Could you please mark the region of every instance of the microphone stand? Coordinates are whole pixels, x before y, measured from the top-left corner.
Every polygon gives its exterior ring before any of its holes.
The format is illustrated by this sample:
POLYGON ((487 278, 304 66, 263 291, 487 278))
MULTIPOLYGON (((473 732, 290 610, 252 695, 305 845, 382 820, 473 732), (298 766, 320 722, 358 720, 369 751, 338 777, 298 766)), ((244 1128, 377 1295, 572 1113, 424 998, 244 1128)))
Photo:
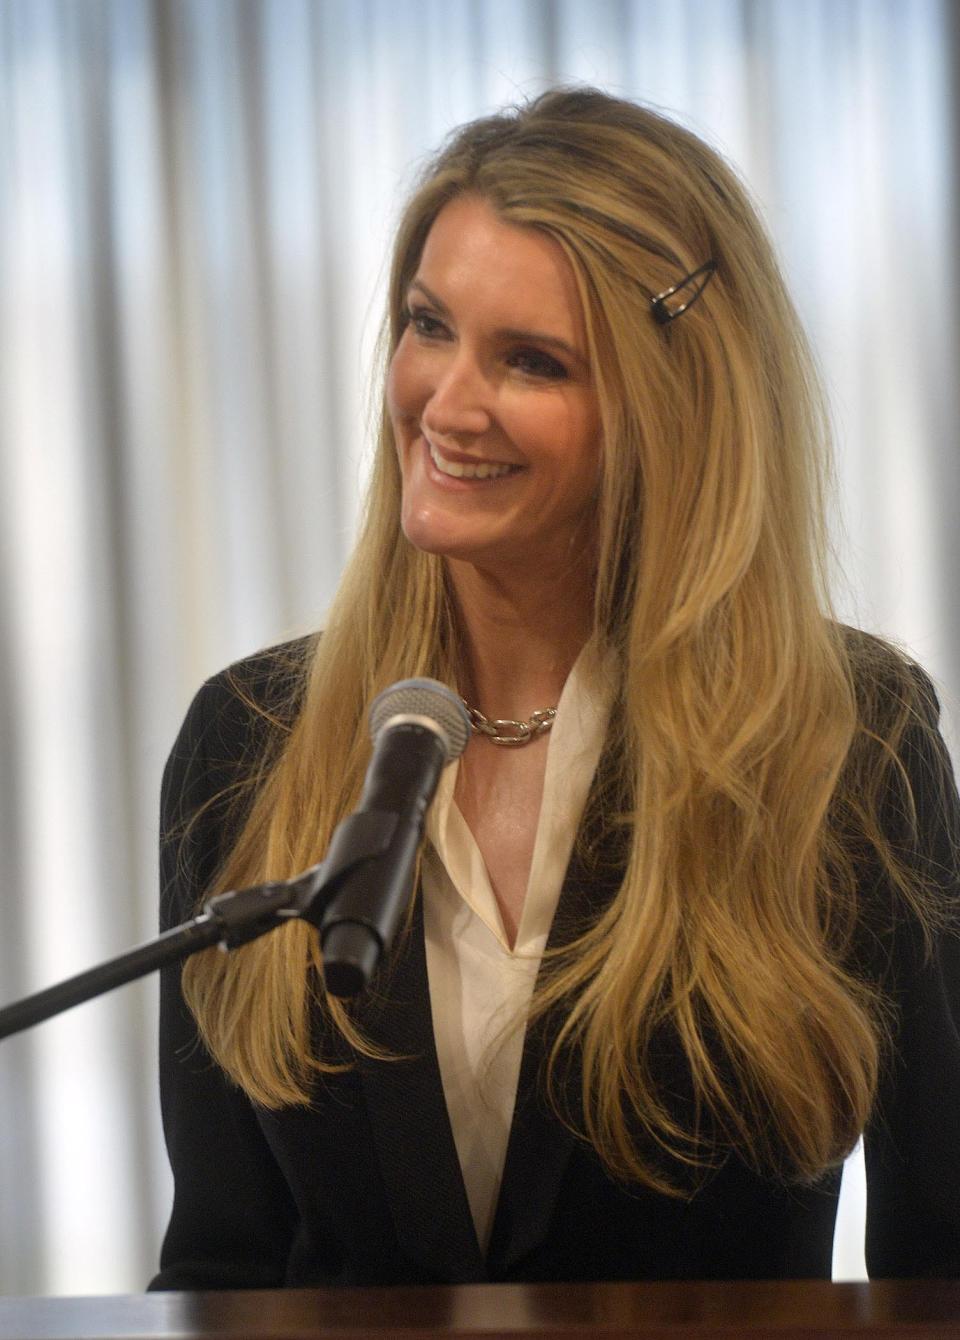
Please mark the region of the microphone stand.
POLYGON ((205 901, 202 914, 121 955, 0 1010, 0 1039, 17 1033, 85 1001, 216 944, 228 951, 271 931, 292 918, 301 918, 320 928, 326 989, 336 996, 353 996, 365 985, 385 944, 379 930, 365 917, 334 921, 325 937, 323 933, 327 912, 335 913, 336 894, 349 878, 388 850, 399 819, 395 813, 364 810, 350 815, 336 828, 325 860, 293 879, 220 894, 205 901))

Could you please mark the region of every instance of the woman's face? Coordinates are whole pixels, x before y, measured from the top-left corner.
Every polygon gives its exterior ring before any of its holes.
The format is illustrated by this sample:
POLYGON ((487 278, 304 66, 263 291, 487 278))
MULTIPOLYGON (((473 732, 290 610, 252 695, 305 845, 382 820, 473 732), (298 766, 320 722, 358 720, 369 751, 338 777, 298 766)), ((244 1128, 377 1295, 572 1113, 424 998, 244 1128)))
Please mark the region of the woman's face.
POLYGON ((465 195, 446 205, 428 233, 419 267, 406 295, 409 318, 389 369, 387 397, 402 473, 402 525, 407 538, 420 549, 490 567, 511 566, 528 577, 554 563, 564 568, 592 546, 600 454, 600 414, 587 360, 583 314, 572 270, 559 244, 543 232, 503 222, 483 199, 465 195))

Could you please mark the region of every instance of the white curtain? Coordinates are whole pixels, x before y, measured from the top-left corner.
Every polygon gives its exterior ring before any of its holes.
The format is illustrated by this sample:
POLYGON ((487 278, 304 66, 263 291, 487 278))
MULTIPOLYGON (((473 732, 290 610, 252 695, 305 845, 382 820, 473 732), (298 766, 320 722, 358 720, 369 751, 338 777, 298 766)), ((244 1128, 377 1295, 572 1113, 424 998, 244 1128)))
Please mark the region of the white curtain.
MULTIPOLYGON (((762 205, 820 356, 836 410, 845 529, 836 532, 849 577, 841 602, 850 619, 903 640, 940 680, 949 716, 960 692, 960 623, 951 585, 960 565, 955 209, 957 148, 950 97, 956 18, 947 0, 121 0, 0 0, 0 1004, 35 990, 145 939, 154 931, 156 795, 164 756, 198 681, 231 659, 321 620, 354 528, 371 407, 368 377, 391 223, 419 162, 453 125, 557 82, 588 82, 665 107, 737 161, 762 205)), ((0 1045, 0 1290, 6 1293, 135 1292, 152 1273, 169 1196, 154 1082, 154 982, 124 989, 0 1045)), ((863 1270, 855 1225, 838 1235, 838 1274, 863 1270)))

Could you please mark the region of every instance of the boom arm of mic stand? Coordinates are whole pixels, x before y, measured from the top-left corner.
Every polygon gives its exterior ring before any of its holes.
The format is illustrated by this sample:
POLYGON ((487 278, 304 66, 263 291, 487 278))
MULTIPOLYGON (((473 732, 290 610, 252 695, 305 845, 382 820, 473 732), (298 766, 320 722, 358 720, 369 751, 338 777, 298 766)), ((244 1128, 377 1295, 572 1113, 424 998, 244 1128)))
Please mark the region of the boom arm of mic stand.
POLYGON ((303 917, 318 926, 326 906, 346 877, 362 864, 383 854, 389 845, 397 819, 394 814, 365 813, 350 816, 336 830, 326 859, 296 878, 218 895, 206 901, 201 915, 120 956, 0 1009, 0 1039, 17 1033, 81 1003, 218 943, 227 951, 267 933, 293 917, 303 917))
POLYGON ((221 934, 216 921, 205 913, 118 957, 14 1003, 0 1010, 0 1039, 30 1027, 85 1001, 216 943, 221 934))

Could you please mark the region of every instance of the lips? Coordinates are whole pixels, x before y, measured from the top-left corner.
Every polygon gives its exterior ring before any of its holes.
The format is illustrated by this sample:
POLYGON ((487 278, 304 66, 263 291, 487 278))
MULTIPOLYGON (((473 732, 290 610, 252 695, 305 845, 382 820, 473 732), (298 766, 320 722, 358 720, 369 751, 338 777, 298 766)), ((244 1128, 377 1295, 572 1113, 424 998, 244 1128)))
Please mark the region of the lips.
POLYGON ((425 437, 426 444, 433 464, 440 473, 453 478, 470 480, 498 479, 517 472, 521 467, 512 464, 492 461, 469 462, 460 460, 450 460, 443 456, 438 448, 430 439, 425 437))

